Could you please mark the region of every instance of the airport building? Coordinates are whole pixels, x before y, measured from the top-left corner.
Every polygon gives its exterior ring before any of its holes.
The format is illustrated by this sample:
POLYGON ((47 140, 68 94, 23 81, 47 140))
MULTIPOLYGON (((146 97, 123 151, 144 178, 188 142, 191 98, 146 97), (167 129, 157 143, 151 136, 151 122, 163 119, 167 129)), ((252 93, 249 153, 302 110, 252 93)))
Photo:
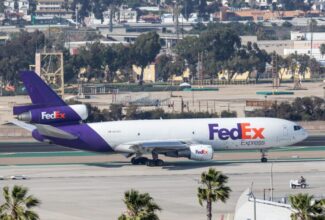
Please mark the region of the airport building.
POLYGON ((250 219, 277 220, 287 220, 291 219, 290 216, 293 211, 290 205, 288 204, 269 201, 254 198, 253 194, 251 194, 249 188, 242 193, 237 202, 234 220, 246 220, 250 219))
POLYGON ((18 1, 12 0, 5 0, 4 2, 4 6, 7 8, 5 9, 7 13, 19 13, 23 15, 27 15, 29 8, 29 1, 27 0, 16 0, 18 1), (15 6, 16 2, 18 6, 18 10, 15 10, 15 6))
POLYGON ((293 42, 292 47, 284 49, 284 56, 287 56, 291 54, 306 55, 313 57, 323 65, 325 65, 325 57, 321 54, 320 47, 323 44, 325 44, 325 32, 316 32, 312 33, 308 32, 291 32, 291 41, 293 42))

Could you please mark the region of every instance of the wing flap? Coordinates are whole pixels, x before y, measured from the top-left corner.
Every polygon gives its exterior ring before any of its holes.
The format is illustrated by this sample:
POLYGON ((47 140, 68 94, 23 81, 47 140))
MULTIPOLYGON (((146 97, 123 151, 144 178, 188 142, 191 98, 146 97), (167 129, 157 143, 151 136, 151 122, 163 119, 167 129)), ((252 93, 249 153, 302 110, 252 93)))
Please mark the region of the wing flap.
POLYGON ((148 141, 142 141, 125 143, 117 146, 115 149, 116 151, 132 153, 149 153, 153 151, 158 152, 156 153, 161 153, 178 150, 187 149, 191 143, 186 141, 176 140, 163 140, 165 141, 159 140, 152 140, 148 141))

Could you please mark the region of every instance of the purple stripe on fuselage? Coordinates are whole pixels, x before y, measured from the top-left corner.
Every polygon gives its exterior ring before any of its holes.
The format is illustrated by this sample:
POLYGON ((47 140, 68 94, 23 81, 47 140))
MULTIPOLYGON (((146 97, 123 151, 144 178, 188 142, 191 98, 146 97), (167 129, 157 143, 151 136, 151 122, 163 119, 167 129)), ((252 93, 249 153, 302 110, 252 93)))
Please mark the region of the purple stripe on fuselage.
POLYGON ((103 152, 110 152, 114 151, 104 139, 95 131, 89 126, 86 124, 80 124, 76 125, 69 125, 67 126, 55 127, 74 135, 78 137, 78 139, 73 140, 69 140, 50 137, 45 137, 39 134, 37 130, 34 130, 32 134, 34 138, 40 141, 47 139, 51 141, 55 144, 73 148, 88 151, 103 152))

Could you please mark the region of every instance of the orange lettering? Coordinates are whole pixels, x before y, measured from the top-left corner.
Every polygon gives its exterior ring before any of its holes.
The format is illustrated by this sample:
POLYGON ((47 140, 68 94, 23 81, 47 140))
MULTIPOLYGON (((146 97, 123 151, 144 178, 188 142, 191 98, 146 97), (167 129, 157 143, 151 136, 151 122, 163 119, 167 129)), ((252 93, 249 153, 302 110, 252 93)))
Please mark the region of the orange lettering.
POLYGON ((251 139, 251 136, 248 134, 246 134, 251 132, 251 131, 250 127, 249 129, 250 123, 241 123, 242 137, 242 139, 251 139))

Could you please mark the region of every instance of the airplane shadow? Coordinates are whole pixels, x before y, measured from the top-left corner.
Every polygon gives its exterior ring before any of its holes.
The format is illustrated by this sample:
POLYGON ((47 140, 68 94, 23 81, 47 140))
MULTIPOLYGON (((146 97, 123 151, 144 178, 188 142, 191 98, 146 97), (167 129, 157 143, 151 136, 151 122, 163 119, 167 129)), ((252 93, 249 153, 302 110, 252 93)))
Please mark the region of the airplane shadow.
MULTIPOLYGON (((179 162, 165 162, 164 166, 160 167, 159 168, 167 170, 183 170, 196 169, 206 167, 216 166, 221 165, 219 166, 226 165, 237 165, 236 163, 230 162, 217 162, 219 161, 205 162, 181 161, 179 162)), ((104 168, 113 168, 130 167, 135 166, 128 162, 116 161, 112 162, 108 162, 94 163, 85 163, 84 165, 88 166, 92 166, 104 168)), ((146 167, 146 165, 135 165, 141 167, 146 167)))
POLYGON ((206 167, 219 166, 227 165, 230 166, 237 166, 237 164, 232 162, 221 162, 216 161, 204 162, 186 161, 182 161, 180 162, 165 162, 165 164, 162 168, 162 169, 173 170, 182 170, 197 169, 206 167))
POLYGON ((123 162, 103 162, 101 163, 85 163, 84 165, 88 166, 92 166, 104 168, 120 168, 126 166, 131 165, 131 164, 123 162))

